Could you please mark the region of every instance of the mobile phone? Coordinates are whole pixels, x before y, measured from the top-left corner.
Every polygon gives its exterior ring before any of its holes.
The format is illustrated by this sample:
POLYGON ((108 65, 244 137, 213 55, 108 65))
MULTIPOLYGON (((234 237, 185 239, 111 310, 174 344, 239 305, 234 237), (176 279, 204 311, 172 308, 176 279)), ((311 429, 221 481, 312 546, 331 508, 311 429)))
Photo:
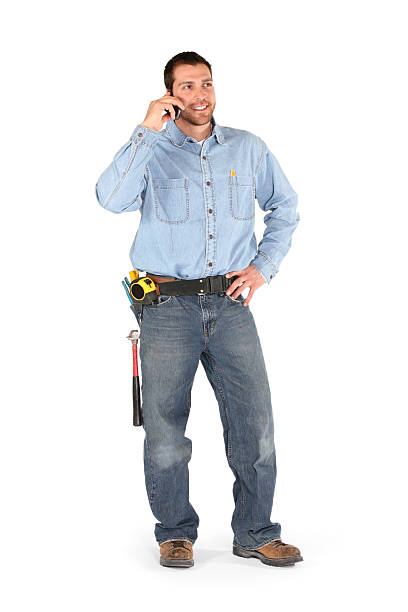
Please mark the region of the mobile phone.
MULTIPOLYGON (((176 120, 180 117, 181 111, 181 110, 178 106, 174 105, 173 106, 175 113, 175 120, 176 120)), ((169 116, 170 114, 170 113, 167 109, 166 112, 169 116)), ((173 92, 171 90, 170 95, 173 96, 173 92)))

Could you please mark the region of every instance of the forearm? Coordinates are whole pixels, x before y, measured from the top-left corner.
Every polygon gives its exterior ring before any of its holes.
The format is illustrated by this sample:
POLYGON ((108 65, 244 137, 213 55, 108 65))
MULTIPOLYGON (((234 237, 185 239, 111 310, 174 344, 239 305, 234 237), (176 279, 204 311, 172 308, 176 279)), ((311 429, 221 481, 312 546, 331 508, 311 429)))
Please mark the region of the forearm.
POLYGON ((283 172, 277 160, 261 140, 262 150, 256 180, 256 196, 261 209, 268 212, 264 218, 266 227, 262 238, 258 245, 258 250, 256 255, 250 263, 255 266, 264 277, 267 283, 275 276, 284 257, 290 249, 292 236, 299 222, 300 217, 296 210, 298 199, 296 194, 283 172))
POLYGON ((145 168, 153 153, 153 147, 160 137, 160 133, 139 124, 134 131, 129 141, 116 153, 112 162, 100 176, 95 186, 97 199, 102 207, 112 212, 117 213, 138 209, 142 202, 142 195, 146 186, 145 179, 145 168))
POLYGON ((283 202, 280 202, 278 206, 263 218, 266 225, 262 240, 258 243, 258 251, 256 257, 250 262, 261 272, 268 284, 278 271, 282 260, 289 250, 291 245, 292 235, 298 224, 300 219, 300 215, 296 212, 297 202, 297 195, 294 193, 283 202))

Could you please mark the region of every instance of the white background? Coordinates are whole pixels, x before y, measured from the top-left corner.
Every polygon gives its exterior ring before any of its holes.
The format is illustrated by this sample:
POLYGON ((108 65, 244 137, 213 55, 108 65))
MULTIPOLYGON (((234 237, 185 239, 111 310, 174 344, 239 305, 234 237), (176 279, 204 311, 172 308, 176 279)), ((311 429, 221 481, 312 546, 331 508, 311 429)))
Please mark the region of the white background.
MULTIPOLYGON (((406 554, 406 304, 407 160, 406 24, 402 2, 353 1, 156 3, 48 1, 14 3, 2 17, 2 221, 1 226, 2 314, 1 539, 3 610, 108 611, 218 605, 224 609, 333 610, 403 607, 406 554), (139 211, 115 216, 98 206, 94 189, 96 180, 145 115, 149 102, 164 95, 163 70, 168 59, 186 49, 198 52, 212 64, 217 104, 214 115, 219 124, 249 130, 265 140, 299 195, 300 222, 290 251, 270 285, 261 287, 251 302, 269 373, 276 430, 278 473, 272 519, 281 522, 283 540, 300 547, 305 562, 282 570, 232 556, 232 475, 226 461, 217 404, 201 364, 194 382, 187 434, 194 442, 190 465, 191 500, 201 519, 192 570, 161 568, 145 489, 142 457, 144 432, 131 423, 131 346, 126 336, 136 323, 120 283, 131 268, 128 252, 140 220, 139 211)), ((262 211, 257 209, 256 232, 259 241, 264 228, 262 211)))

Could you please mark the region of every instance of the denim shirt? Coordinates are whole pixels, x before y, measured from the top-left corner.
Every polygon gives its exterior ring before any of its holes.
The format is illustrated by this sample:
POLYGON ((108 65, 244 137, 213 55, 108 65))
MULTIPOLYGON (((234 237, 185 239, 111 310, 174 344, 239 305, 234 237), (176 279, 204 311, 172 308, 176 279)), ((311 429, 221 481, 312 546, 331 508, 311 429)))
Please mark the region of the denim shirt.
POLYGON ((268 284, 277 271, 283 258, 290 248, 292 234, 298 223, 297 196, 284 174, 277 160, 260 137, 247 131, 218 125, 213 117, 211 121, 213 127, 211 135, 201 144, 178 128, 174 120, 169 120, 163 130, 155 131, 138 124, 128 141, 119 150, 96 184, 96 196, 101 206, 114 213, 118 213, 141 210, 140 223, 130 250, 130 258, 134 269, 159 275, 188 280, 218 275, 240 270, 253 263, 268 284), (258 246, 254 231, 255 211, 255 198, 265 214, 264 220, 266 227, 258 246))

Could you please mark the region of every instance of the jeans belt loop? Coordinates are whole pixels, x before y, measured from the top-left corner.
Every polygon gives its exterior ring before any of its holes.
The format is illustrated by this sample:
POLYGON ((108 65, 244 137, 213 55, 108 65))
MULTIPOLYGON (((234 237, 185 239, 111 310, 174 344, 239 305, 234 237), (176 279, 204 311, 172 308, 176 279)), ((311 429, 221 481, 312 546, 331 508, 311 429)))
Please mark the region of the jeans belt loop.
POLYGON ((224 275, 220 275, 216 277, 208 277, 209 279, 209 292, 212 293, 225 291, 224 285, 226 280, 224 275))
POLYGON ((214 277, 208 277, 209 293, 212 293, 213 291, 213 285, 215 284, 215 280, 214 277))

